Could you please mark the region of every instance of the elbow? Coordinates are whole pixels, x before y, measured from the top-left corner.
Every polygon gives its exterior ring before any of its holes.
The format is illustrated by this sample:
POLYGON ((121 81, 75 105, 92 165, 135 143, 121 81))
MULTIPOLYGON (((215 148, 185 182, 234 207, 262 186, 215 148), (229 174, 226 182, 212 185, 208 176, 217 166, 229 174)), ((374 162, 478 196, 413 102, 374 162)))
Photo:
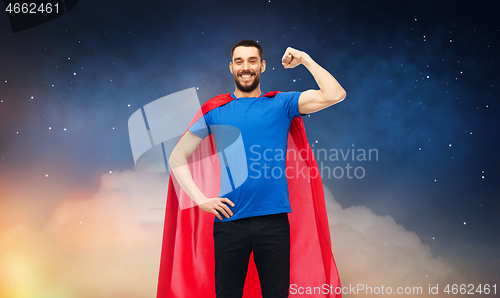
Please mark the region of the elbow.
POLYGON ((182 164, 181 160, 182 160, 177 152, 174 150, 170 156, 168 160, 168 163, 171 169, 181 166, 182 164))
POLYGON ((174 157, 173 154, 169 157, 168 161, 168 165, 169 165, 171 169, 176 167, 176 165, 177 165, 174 157))
POLYGON ((346 94, 347 95, 345 90, 343 89, 342 89, 337 96, 336 102, 340 102, 344 100, 346 98, 346 94))
POLYGON ((346 92, 343 88, 340 91, 335 93, 328 97, 327 101, 329 105, 332 105, 340 102, 344 100, 346 96, 346 92))

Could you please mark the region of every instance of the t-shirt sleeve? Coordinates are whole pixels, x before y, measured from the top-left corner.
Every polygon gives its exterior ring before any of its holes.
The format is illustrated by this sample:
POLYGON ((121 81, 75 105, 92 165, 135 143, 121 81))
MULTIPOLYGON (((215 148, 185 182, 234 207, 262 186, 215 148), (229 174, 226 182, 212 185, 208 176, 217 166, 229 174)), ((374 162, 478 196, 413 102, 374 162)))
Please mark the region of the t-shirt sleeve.
POLYGON ((188 130, 190 131, 202 139, 203 139, 209 135, 210 133, 210 129, 206 122, 205 117, 202 117, 194 123, 188 130))
POLYGON ((284 92, 276 94, 281 98, 286 112, 289 118, 289 119, 293 119, 294 117, 305 116, 299 112, 299 107, 298 103, 301 92, 298 92, 295 91, 291 92, 284 92))

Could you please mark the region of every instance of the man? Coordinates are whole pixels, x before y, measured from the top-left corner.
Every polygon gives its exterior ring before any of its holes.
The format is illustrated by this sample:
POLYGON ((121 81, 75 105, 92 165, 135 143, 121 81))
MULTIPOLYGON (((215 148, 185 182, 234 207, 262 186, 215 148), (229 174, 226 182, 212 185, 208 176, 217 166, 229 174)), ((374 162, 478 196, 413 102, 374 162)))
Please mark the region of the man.
MULTIPOLYGON (((285 68, 293 68, 302 64, 308 69, 315 79, 320 89, 301 92, 287 92, 268 95, 263 95, 260 88, 260 76, 266 69, 262 48, 257 42, 250 40, 242 40, 234 45, 231 51, 232 57, 229 68, 235 79, 235 90, 222 104, 218 104, 205 113, 180 139, 169 160, 175 178, 185 193, 205 212, 215 215, 215 221, 213 226, 215 262, 215 290, 218 298, 231 297, 242 297, 251 252, 257 269, 263 298, 280 297, 288 297, 290 282, 290 228, 287 214, 291 212, 288 189, 286 159, 276 153, 286 152, 289 132, 294 118, 321 110, 343 100, 346 94, 344 90, 331 74, 321 67, 307 53, 288 47, 283 55, 282 64, 285 68), (218 125, 235 127, 240 131, 244 146, 244 152, 240 152, 246 159, 249 175, 245 182, 223 197, 206 197, 193 180, 187 160, 209 134, 214 134, 215 143, 222 138, 224 133, 216 133, 210 128, 218 125)), ((225 167, 221 158, 221 168, 225 167)))

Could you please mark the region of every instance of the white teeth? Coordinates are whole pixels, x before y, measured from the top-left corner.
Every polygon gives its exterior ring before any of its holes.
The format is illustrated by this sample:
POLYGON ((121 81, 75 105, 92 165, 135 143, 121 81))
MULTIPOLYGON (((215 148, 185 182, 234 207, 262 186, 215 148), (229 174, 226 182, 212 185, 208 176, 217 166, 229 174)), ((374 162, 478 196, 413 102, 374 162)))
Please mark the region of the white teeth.
POLYGON ((250 75, 241 75, 241 77, 245 78, 249 78, 252 76, 250 75))

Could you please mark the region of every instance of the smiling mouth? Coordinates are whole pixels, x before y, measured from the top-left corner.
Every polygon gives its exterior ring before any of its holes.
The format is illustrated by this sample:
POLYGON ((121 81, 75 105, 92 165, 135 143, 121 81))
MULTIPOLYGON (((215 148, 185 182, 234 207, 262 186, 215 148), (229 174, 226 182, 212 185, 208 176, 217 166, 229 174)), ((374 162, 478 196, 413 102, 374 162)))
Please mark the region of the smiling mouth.
POLYGON ((252 74, 243 74, 239 76, 241 77, 240 78, 244 81, 250 81, 254 75, 252 74))

